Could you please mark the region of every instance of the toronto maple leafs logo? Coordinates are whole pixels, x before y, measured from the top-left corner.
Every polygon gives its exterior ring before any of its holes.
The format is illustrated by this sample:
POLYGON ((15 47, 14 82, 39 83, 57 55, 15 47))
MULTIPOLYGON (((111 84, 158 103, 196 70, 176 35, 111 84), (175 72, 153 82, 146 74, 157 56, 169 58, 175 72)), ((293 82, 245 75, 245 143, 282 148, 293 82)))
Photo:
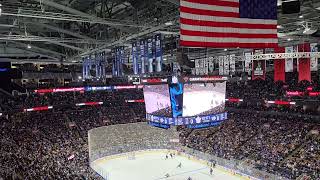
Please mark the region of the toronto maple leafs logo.
POLYGON ((196 123, 201 123, 201 117, 198 116, 196 119, 196 123))

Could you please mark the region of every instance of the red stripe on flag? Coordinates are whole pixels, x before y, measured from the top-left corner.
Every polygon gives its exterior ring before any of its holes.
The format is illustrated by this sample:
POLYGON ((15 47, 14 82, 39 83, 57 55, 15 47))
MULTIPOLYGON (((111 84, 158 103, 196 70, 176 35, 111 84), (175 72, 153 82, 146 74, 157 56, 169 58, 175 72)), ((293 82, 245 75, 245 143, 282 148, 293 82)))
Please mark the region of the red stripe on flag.
POLYGON ((250 34, 232 33, 227 33, 209 32, 195 31, 185 30, 181 29, 180 32, 181 35, 194 36, 211 37, 220 37, 233 38, 231 37, 238 38, 249 38, 247 39, 254 38, 259 38, 272 39, 276 39, 277 37, 277 35, 275 34, 250 34))
POLYGON ((224 22, 207 21, 201 20, 197 20, 182 18, 180 18, 180 23, 183 24, 199 26, 223 27, 236 28, 255 29, 277 29, 277 25, 275 24, 256 24, 242 23, 224 22))
POLYGON ((243 48, 274 48, 278 47, 278 43, 236 43, 238 42, 230 43, 212 42, 202 42, 188 41, 180 40, 180 44, 181 46, 198 47, 207 47, 224 48, 238 48, 236 47, 243 48))
POLYGON ((235 7, 239 7, 239 2, 234 2, 219 0, 213 0, 215 1, 211 0, 183 0, 189 2, 202 4, 213 5, 220 6, 235 7))
POLYGON ((206 15, 212 16, 229 17, 239 17, 239 13, 229 12, 216 11, 210 10, 205 10, 193 8, 186 7, 180 6, 180 12, 191 13, 189 14, 206 15))

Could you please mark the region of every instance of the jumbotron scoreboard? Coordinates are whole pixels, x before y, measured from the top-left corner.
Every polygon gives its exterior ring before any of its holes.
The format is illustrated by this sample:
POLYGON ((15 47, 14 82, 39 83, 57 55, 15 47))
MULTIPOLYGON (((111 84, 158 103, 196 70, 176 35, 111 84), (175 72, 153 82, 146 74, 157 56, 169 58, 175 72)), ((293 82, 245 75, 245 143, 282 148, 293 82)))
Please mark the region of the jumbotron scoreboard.
POLYGON ((226 77, 216 76, 208 76, 204 77, 179 77, 181 78, 174 77, 162 78, 142 79, 144 95, 146 110, 146 118, 150 125, 158 126, 164 128, 168 128, 172 126, 186 125, 190 128, 202 128, 216 125, 227 119, 227 112, 225 112, 226 86, 226 77))

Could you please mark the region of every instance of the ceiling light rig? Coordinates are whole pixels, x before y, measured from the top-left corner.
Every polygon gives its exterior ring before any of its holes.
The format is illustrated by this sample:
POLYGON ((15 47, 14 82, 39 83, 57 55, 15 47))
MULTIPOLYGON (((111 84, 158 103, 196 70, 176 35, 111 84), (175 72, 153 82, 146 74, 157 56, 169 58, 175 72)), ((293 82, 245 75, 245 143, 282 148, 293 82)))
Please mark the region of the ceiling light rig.
POLYGON ((315 34, 313 33, 317 32, 318 29, 315 27, 314 28, 312 22, 306 22, 301 25, 306 29, 303 30, 303 34, 308 35, 315 34))

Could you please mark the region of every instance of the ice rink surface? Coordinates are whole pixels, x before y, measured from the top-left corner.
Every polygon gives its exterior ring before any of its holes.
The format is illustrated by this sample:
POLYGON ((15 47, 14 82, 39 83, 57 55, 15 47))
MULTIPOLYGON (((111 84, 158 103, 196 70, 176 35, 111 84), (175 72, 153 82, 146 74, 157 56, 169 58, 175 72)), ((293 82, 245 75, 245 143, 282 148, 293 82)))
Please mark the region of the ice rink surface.
POLYGON ((189 176, 194 180, 237 180, 242 178, 238 176, 234 176, 227 172, 220 169, 215 168, 213 171, 213 175, 210 175, 210 169, 207 165, 203 164, 199 161, 193 160, 190 158, 178 155, 173 158, 165 159, 167 152, 162 152, 154 151, 156 152, 151 152, 135 153, 135 160, 129 160, 128 156, 122 156, 114 158, 110 158, 108 157, 95 161, 94 165, 99 167, 99 169, 103 169, 104 173, 108 175, 108 180, 187 180, 189 176), (181 168, 177 167, 179 163, 183 164, 181 168), (167 173, 170 177, 165 177, 167 173))

